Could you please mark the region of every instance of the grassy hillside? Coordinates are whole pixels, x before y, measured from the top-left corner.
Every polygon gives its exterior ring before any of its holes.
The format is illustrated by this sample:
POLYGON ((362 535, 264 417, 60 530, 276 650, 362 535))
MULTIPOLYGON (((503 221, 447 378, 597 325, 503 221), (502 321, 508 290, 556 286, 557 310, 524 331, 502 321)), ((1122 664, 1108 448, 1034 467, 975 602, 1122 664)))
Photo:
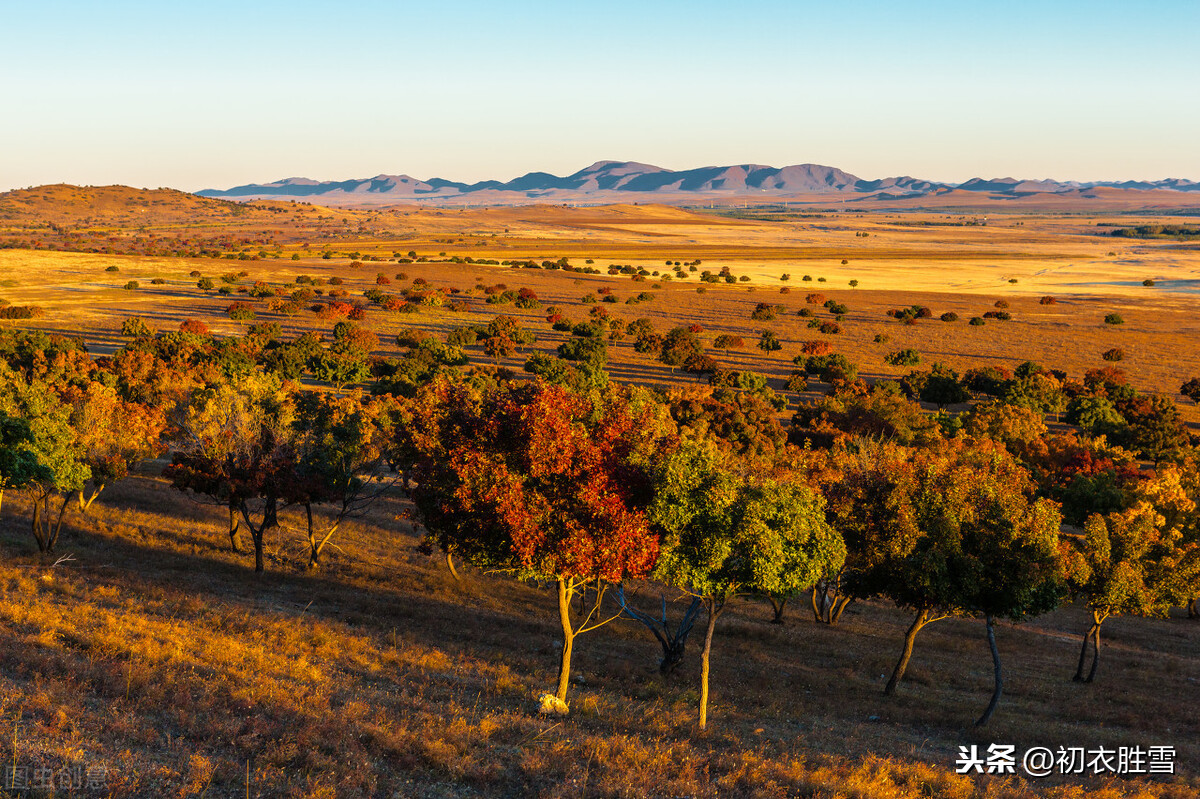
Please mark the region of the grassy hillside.
POLYGON ((715 644, 714 700, 707 734, 695 731, 697 641, 676 678, 667 683, 657 674, 657 645, 638 624, 622 621, 579 639, 570 717, 539 717, 535 697, 554 682, 557 632, 551 592, 469 571, 456 583, 442 562, 420 553, 400 495, 385 500, 352 525, 322 573, 305 573, 298 518, 285 514, 283 532, 270 539, 268 574, 254 578, 249 556, 229 553, 221 509, 196 503, 147 474, 110 488, 85 518, 72 511, 58 561, 34 555, 24 500, 7 495, 0 527, 0 716, 2 761, 20 766, 107 768, 106 796, 220 796, 584 796, 1195 797, 1200 734, 1191 697, 1200 678, 1200 625, 1182 620, 1111 620, 1100 679, 1089 687, 1069 682, 1084 612, 1070 608, 1026 625, 999 627, 1009 689, 993 725, 981 731, 969 726, 988 698, 991 666, 980 622, 943 621, 922 634, 906 686, 885 701, 882 682, 899 651, 907 616, 880 604, 854 605, 837 628, 814 624, 800 602, 775 626, 767 603, 746 597, 728 612, 715 644), (1063 784, 953 775, 959 745, 995 743, 1024 747, 1176 745, 1181 775, 1147 784, 1084 776, 1063 784))

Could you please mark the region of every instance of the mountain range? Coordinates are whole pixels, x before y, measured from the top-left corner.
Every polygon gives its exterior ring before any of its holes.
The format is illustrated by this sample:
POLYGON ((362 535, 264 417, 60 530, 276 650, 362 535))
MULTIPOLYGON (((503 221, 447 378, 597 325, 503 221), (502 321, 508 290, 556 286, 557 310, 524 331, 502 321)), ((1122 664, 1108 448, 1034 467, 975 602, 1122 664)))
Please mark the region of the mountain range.
POLYGON ((1099 189, 1188 192, 1200 200, 1200 182, 1176 178, 1152 181, 1088 182, 1002 178, 974 178, 958 185, 905 176, 868 180, 833 167, 805 163, 781 168, 755 164, 699 168, 677 171, 638 162, 600 161, 563 178, 546 172, 532 172, 505 182, 493 180, 465 183, 438 178, 420 180, 407 175, 381 174, 371 178, 321 182, 305 178, 289 178, 262 184, 248 184, 227 189, 206 189, 195 193, 201 196, 228 199, 311 199, 325 205, 383 205, 403 203, 492 204, 543 202, 626 202, 642 198, 652 202, 723 201, 761 198, 843 202, 909 200, 969 192, 997 199, 1055 195, 1088 197, 1088 191, 1099 189))

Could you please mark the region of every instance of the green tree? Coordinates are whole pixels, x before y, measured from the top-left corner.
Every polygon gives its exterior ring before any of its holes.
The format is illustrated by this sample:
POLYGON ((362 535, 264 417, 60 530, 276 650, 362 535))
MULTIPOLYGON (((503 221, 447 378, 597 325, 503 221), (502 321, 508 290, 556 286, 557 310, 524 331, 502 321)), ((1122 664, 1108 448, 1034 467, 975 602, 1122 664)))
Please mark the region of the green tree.
POLYGON ((699 598, 707 612, 707 625, 701 659, 700 729, 706 728, 712 643, 716 622, 732 597, 742 593, 790 594, 812 586, 821 575, 839 568, 845 552, 841 538, 825 523, 823 499, 801 483, 746 482, 721 465, 714 448, 689 442, 663 461, 655 477, 656 496, 649 515, 665 534, 654 576, 699 598))

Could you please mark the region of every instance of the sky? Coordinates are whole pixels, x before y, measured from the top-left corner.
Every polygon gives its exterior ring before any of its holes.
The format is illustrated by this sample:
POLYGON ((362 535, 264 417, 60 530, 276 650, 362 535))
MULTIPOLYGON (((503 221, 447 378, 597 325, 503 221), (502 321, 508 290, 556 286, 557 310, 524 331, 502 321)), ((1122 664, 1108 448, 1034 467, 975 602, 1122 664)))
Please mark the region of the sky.
POLYGON ((992 2, 924 0, 876 2, 610 0, 600 3, 459 0, 292 2, 94 2, 0 0, 0 190, 58 182, 200 190, 298 176, 331 181, 392 173, 466 181, 512 178, 534 170, 566 175, 599 160, 633 160, 673 169, 745 163, 831 165, 868 179, 904 175, 957 183, 976 176, 1072 180, 1200 178, 1200 2, 1193 0, 992 2))

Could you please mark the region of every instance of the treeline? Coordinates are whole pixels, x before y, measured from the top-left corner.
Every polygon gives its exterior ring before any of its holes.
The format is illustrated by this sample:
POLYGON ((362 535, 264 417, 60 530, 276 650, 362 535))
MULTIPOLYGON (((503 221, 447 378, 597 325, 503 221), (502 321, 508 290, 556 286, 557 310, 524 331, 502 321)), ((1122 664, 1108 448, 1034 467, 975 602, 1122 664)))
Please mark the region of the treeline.
POLYGON ((705 725, 715 630, 731 599, 749 595, 771 602, 777 621, 800 595, 816 622, 835 626, 850 602, 885 598, 913 615, 886 692, 897 690, 922 628, 948 616, 979 619, 995 660, 995 690, 982 724, 996 708, 1003 683, 995 620, 1026 620, 1073 601, 1091 610, 1074 679, 1091 682, 1098 672, 1101 625, 1113 615, 1162 616, 1200 595, 1200 454, 1167 399, 1139 395, 1114 368, 1089 372, 1082 384, 1028 362, 1011 374, 995 368, 959 375, 942 366, 867 386, 847 359, 831 351, 804 357, 802 373, 828 385, 821 400, 799 408, 788 430, 776 420, 784 401, 760 374, 712 368, 709 386, 653 391, 614 384, 605 372, 607 340, 629 334, 672 367, 705 357, 695 329, 676 328, 660 336, 643 320, 619 326, 599 312, 552 354, 529 355, 526 380, 500 367, 471 367, 462 348, 479 346, 498 360, 534 342, 510 316, 453 330, 446 339, 417 331, 400 333, 401 357, 375 358, 376 336, 343 320, 328 341, 310 333, 285 342, 274 324, 253 325, 244 337, 216 338, 194 321, 163 335, 128 324, 129 342, 110 357, 93 359, 75 339, 10 330, 0 335, 0 488, 28 495, 32 532, 40 551, 53 552, 68 513, 86 513, 103 489, 149 458, 171 457, 163 473, 175 487, 228 509, 227 546, 240 551, 248 535, 258 571, 266 569, 266 536, 279 534, 281 511, 303 512, 309 567, 315 568, 343 524, 396 485, 408 491, 429 544, 448 558, 553 588, 562 637, 557 690, 543 699, 548 708, 565 712, 575 639, 622 616, 647 625, 661 646, 663 672, 675 670, 694 625, 703 621, 699 714, 705 725), (624 588, 630 580, 650 580, 655 591, 689 600, 678 620, 647 611, 624 588), (951 391, 972 404, 964 413, 925 413, 916 400, 951 391), (1064 412, 1080 429, 1051 434, 1044 416, 1064 412), (322 380, 338 391, 302 387, 301 378, 322 380))
POLYGON ((1157 238, 1179 238, 1183 239, 1200 238, 1200 227, 1191 227, 1183 225, 1159 224, 1151 224, 1132 227, 1117 228, 1109 232, 1109 236, 1128 238, 1150 239, 1157 238))

